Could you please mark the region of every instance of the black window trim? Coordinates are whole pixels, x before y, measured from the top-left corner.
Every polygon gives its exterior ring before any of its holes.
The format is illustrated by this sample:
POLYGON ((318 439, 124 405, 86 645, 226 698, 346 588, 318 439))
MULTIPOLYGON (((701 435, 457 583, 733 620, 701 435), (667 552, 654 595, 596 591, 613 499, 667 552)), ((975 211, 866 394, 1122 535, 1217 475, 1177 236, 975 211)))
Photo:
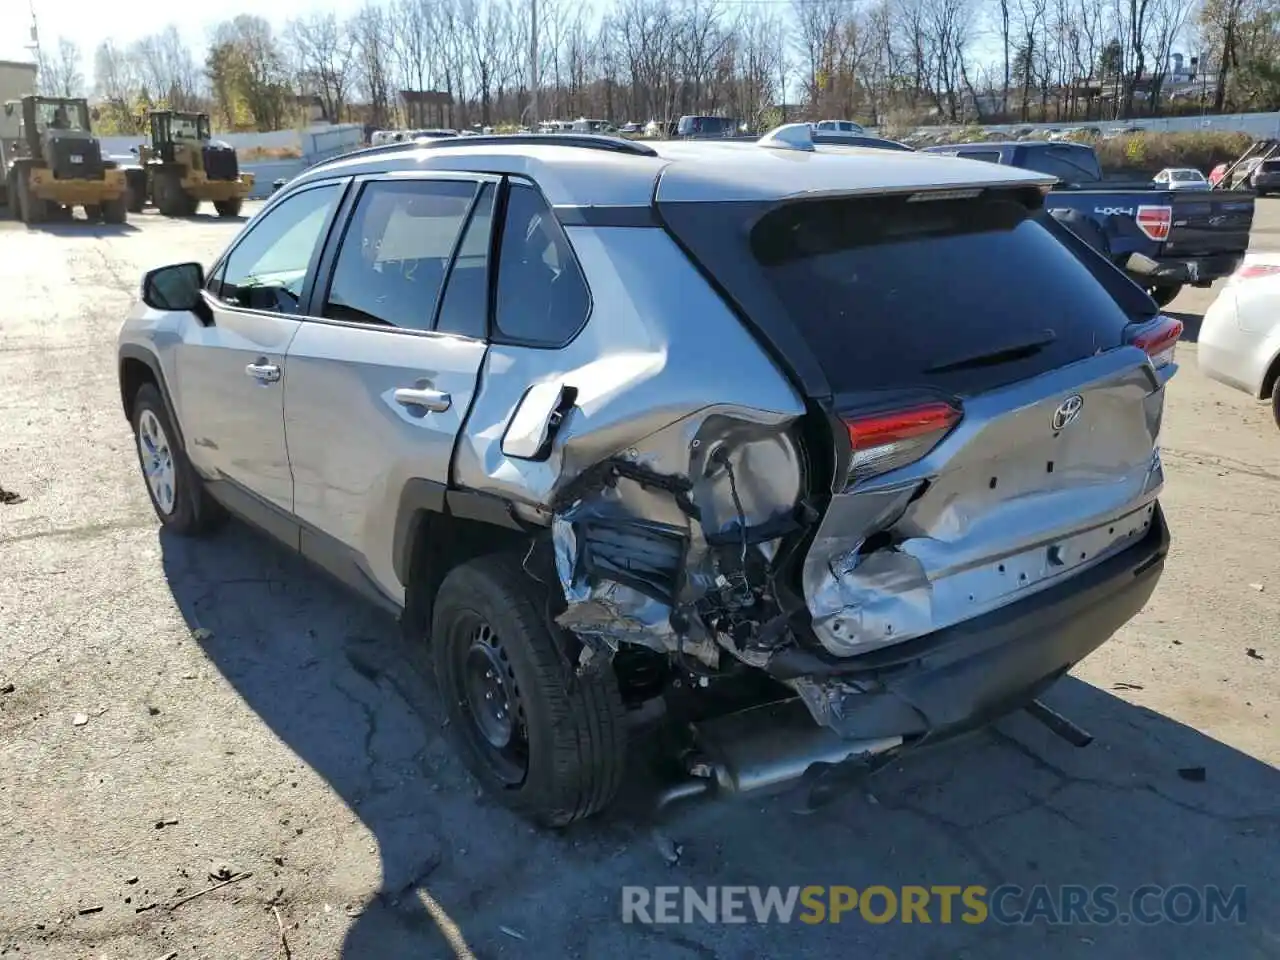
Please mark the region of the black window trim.
POLYGON ((557 215, 556 209, 534 181, 524 176, 511 175, 505 177, 495 204, 494 215, 496 228, 491 232, 491 265, 489 280, 489 342, 500 345, 542 350, 562 350, 572 344, 587 326, 594 312, 594 296, 577 252, 565 226, 557 215), (587 296, 587 307, 578 326, 560 342, 525 340, 504 334, 497 325, 497 294, 502 272, 501 251, 506 228, 506 218, 509 194, 513 183, 531 188, 542 201, 550 215, 552 227, 558 231, 566 246, 587 296))
POLYGON ((201 292, 207 303, 214 309, 248 315, 299 320, 306 319, 319 263, 350 190, 352 177, 343 176, 308 182, 293 190, 281 191, 243 229, 210 268, 201 292), (209 284, 224 271, 231 256, 264 221, 283 203, 289 199, 315 189, 330 188, 339 187, 337 199, 320 231, 319 240, 312 252, 299 300, 299 310, 295 313, 256 309, 228 303, 209 289, 209 284))
MULTIPOLYGON (((446 337, 472 341, 476 339, 460 334, 435 330, 448 277, 459 249, 459 245, 485 183, 500 185, 501 175, 461 170, 411 170, 369 173, 352 177, 353 183, 338 211, 338 223, 331 229, 321 252, 305 316, 300 317, 308 322, 409 336, 430 337, 446 337), (452 181, 471 182, 475 189, 445 271, 444 279, 437 293, 429 329, 411 329, 392 325, 333 319, 319 315, 329 294, 339 252, 353 220, 356 207, 366 186, 373 182, 399 182, 404 181, 452 181)), ((490 317, 486 317, 485 330, 490 330, 490 317)), ((486 313, 492 314, 492 296, 486 313)))

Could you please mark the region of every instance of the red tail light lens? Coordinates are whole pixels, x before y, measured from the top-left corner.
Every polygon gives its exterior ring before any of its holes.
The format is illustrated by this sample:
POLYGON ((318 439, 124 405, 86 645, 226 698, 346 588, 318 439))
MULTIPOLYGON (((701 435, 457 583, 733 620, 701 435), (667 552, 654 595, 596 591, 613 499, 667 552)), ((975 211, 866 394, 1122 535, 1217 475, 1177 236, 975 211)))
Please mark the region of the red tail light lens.
POLYGON ((1140 205, 1137 209, 1135 216, 1135 221, 1140 230, 1150 239, 1158 241, 1165 241, 1169 235, 1172 223, 1172 207, 1168 206, 1146 205, 1140 205))
POLYGON ((885 412, 857 417, 846 417, 845 421, 852 447, 848 482, 852 483, 896 469, 918 460, 935 447, 963 417, 961 411, 948 403, 936 402, 885 412))
POLYGON ((1242 280, 1263 278, 1280 274, 1280 265, 1266 264, 1250 264, 1241 267, 1234 275, 1235 279, 1242 280))
POLYGON ((1161 315, 1139 329, 1129 342, 1145 351, 1156 369, 1166 366, 1173 361, 1178 341, 1185 327, 1181 321, 1171 317, 1161 315))

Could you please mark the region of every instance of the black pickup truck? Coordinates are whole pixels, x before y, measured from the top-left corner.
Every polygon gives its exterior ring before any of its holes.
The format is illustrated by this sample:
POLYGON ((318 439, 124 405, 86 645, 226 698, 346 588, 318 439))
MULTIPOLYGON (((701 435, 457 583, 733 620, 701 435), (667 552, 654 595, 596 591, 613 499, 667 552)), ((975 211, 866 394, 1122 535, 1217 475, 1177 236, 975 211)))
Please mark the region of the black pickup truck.
POLYGON ((1148 291, 1161 307, 1173 300, 1185 284, 1204 287, 1234 272, 1247 250, 1254 213, 1254 196, 1248 191, 1198 191, 1162 189, 1150 181, 1104 181, 1097 154, 1090 145, 1065 142, 988 142, 928 147, 923 152, 940 153, 1023 168, 1057 177, 1059 182, 1046 199, 1046 209, 1085 241, 1126 271, 1133 280, 1148 291))

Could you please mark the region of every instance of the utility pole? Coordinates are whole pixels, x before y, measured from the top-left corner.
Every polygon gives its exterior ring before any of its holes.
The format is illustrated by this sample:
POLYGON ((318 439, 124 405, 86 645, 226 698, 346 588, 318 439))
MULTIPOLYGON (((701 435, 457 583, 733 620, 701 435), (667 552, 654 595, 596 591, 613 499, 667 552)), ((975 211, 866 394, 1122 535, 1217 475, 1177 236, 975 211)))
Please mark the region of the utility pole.
POLYGON ((34 0, 29 0, 29 8, 31 20, 30 33, 31 41, 25 47, 33 52, 37 70, 37 77, 36 90, 40 89, 40 70, 43 63, 40 45, 37 19, 34 0))
POLYGON ((530 67, 531 89, 530 118, 530 130, 537 133, 539 119, 539 85, 537 0, 530 0, 531 10, 530 67))

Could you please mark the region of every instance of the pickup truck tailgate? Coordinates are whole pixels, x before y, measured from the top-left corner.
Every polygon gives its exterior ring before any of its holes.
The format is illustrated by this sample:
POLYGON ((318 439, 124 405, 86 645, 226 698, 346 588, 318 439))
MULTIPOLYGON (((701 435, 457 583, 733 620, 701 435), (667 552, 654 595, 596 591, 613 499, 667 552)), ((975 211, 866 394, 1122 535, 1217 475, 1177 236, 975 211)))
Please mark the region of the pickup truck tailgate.
POLYGON ((1247 250, 1254 213, 1254 197, 1245 192, 1184 192, 1172 191, 1164 195, 1171 199, 1173 209, 1170 233, 1164 245, 1163 255, 1174 257, 1189 257, 1243 251, 1247 250))

